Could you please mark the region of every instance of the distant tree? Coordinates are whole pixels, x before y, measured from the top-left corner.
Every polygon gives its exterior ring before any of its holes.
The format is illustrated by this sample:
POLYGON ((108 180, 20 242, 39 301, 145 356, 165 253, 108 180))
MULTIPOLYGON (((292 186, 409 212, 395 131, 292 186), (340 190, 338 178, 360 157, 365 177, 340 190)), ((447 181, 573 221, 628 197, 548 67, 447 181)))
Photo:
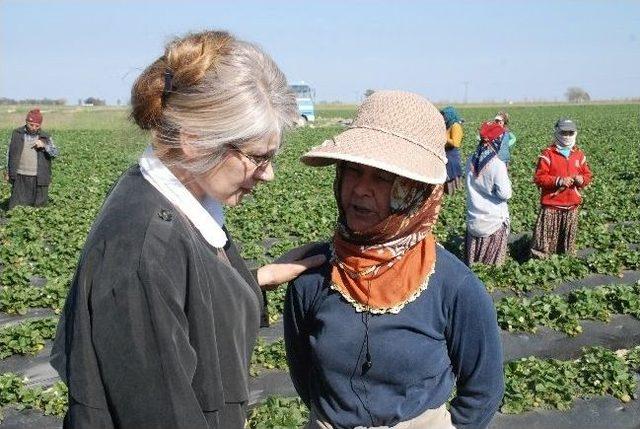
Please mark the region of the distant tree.
POLYGON ((102 106, 106 105, 106 104, 105 100, 94 97, 89 97, 84 100, 84 104, 86 104, 96 106, 102 106))
POLYGON ((371 95, 376 91, 372 89, 367 89, 364 94, 365 98, 370 96, 371 95))
POLYGON ((590 97, 588 93, 584 89, 580 87, 569 87, 565 93, 565 96, 569 102, 579 103, 586 102, 590 101, 590 97))
POLYGON ((42 99, 28 99, 18 100, 7 98, 0 98, 0 104, 5 105, 17 105, 21 104, 34 105, 66 105, 66 99, 50 99, 46 98, 42 99))

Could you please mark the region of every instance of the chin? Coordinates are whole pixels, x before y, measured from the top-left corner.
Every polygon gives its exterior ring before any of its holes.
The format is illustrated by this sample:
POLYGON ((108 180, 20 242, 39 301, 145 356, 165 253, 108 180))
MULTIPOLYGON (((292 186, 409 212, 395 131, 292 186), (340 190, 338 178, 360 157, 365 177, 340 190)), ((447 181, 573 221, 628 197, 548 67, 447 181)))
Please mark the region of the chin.
POLYGON ((355 220, 351 219, 351 220, 347 218, 347 225, 351 231, 358 232, 364 231, 374 226, 375 224, 376 223, 367 222, 363 222, 359 220, 355 220))
POLYGON ((233 207, 236 206, 240 204, 244 196, 244 192, 240 191, 236 193, 231 195, 223 201, 223 204, 229 207, 233 207))

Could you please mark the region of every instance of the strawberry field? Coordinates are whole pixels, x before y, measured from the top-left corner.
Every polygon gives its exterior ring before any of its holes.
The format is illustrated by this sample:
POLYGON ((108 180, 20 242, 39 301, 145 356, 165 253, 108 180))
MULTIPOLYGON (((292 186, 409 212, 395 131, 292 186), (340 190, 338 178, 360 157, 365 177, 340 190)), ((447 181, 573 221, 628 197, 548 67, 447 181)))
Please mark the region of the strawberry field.
MULTIPOLYGON (((512 107, 509 111, 517 141, 509 168, 515 193, 509 205, 512 218, 509 261, 501 267, 473 267, 494 299, 505 352, 506 394, 492 428, 526 427, 551 428, 635 428, 640 420, 640 250, 640 105, 596 105, 580 106, 512 107), (563 115, 578 121, 578 145, 583 148, 594 175, 594 183, 585 190, 579 225, 577 256, 556 256, 544 261, 527 259, 528 248, 539 205, 539 193, 532 180, 538 153, 550 142, 554 121, 563 115)), ((54 165, 54 181, 50 189, 51 204, 44 209, 21 208, 5 212, 10 187, 5 182, 0 185, 0 403, 4 423, 12 427, 60 427, 66 403, 65 388, 47 362, 57 319, 85 237, 111 185, 127 167, 136 161, 148 138, 134 129, 119 112, 115 120, 91 121, 91 126, 68 126, 69 120, 48 127, 62 153, 54 165)), ((330 238, 336 214, 332 190, 333 168, 310 169, 297 161, 303 152, 341 130, 334 115, 348 116, 350 111, 320 112, 319 126, 291 130, 276 163, 276 180, 257 189, 241 206, 228 212, 226 222, 250 264, 262 264, 298 244, 330 238)), ((287 375, 281 320, 283 288, 269 293, 272 327, 263 329, 252 360, 250 428, 294 428, 304 424, 307 411, 297 398, 287 375)), ((435 231, 441 244, 460 257, 465 227, 464 192, 446 199, 435 231)), ((498 108, 461 108, 465 121, 464 155, 468 155, 475 147, 475 131, 482 121, 493 117, 498 108)), ((0 123, 0 147, 5 152, 11 130, 6 122, 0 123)))

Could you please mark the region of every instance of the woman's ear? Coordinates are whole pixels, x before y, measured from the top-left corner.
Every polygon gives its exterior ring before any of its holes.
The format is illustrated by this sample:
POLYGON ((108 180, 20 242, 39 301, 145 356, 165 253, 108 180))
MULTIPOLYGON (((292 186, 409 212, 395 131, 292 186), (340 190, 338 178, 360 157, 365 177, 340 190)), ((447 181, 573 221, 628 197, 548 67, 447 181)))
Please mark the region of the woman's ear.
POLYGON ((197 149, 194 144, 197 139, 197 135, 186 131, 180 130, 180 145, 183 152, 187 158, 194 158, 197 154, 197 149))

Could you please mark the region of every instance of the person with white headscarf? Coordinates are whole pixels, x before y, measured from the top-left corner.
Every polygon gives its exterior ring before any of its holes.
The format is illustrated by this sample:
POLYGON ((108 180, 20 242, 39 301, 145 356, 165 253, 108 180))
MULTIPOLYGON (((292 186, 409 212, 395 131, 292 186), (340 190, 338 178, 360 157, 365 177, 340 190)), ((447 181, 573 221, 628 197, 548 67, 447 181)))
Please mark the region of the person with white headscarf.
POLYGON ((583 201, 581 192, 592 180, 592 173, 588 165, 584 152, 576 146, 577 130, 576 124, 571 119, 559 119, 555 125, 554 139, 551 145, 542 151, 535 174, 534 181, 541 191, 541 207, 534 230, 531 252, 533 257, 544 258, 554 253, 562 254, 567 253, 572 255, 575 251, 575 244, 578 222, 578 209, 583 201))

